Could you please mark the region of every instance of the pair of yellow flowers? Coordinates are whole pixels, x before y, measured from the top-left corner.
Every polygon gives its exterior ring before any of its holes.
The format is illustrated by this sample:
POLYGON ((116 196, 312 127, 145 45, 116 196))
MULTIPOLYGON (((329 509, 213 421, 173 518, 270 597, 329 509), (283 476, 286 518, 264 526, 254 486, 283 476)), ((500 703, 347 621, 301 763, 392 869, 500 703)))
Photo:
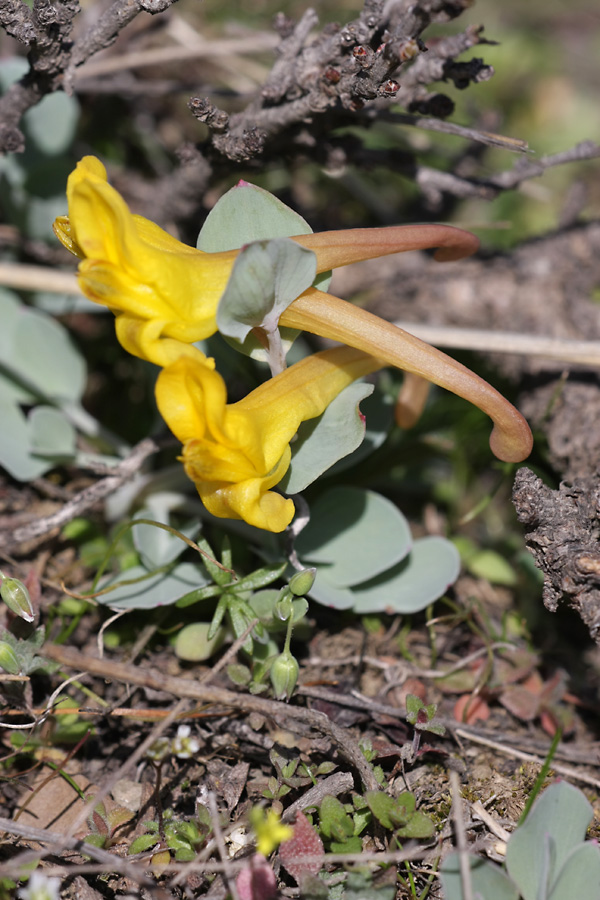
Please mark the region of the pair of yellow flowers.
MULTIPOLYGON (((242 519, 255 526, 278 533, 286 528, 295 514, 293 501, 272 490, 287 472, 291 457, 290 442, 302 422, 322 414, 330 402, 351 382, 388 364, 421 376, 475 403, 495 421, 490 441, 493 452, 502 460, 521 461, 531 452, 531 433, 523 417, 491 386, 457 362, 391 324, 347 302, 312 287, 304 291, 281 316, 279 324, 336 340, 346 345, 309 356, 270 379, 236 403, 228 404, 225 383, 209 360, 193 344, 215 333, 217 309, 239 251, 206 253, 184 245, 149 220, 132 214, 120 194, 107 183, 106 169, 97 158, 84 157, 69 178, 67 190, 69 216, 56 219, 54 233, 69 250, 82 259, 78 275, 83 294, 115 312, 117 338, 128 352, 162 367, 155 387, 159 411, 183 447, 182 459, 187 475, 194 481, 205 507, 217 517, 242 519)), ((477 248, 477 240, 468 233, 449 226, 420 225, 340 231, 296 236, 292 240, 316 253, 318 274, 360 260, 417 248, 438 247, 436 259, 446 261, 469 255, 477 248)))

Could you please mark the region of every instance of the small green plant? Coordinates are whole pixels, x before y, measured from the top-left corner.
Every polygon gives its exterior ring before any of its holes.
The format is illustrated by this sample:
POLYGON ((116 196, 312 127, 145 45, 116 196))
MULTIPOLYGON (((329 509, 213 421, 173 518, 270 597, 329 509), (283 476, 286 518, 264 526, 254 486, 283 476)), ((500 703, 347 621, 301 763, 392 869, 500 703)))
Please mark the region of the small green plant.
POLYGON ((115 805, 109 810, 103 802, 98 802, 86 821, 90 831, 83 836, 84 841, 97 847, 107 850, 120 841, 122 833, 118 834, 119 830, 133 819, 134 813, 124 807, 115 805))
POLYGON ((18 638, 9 631, 5 629, 0 630, 0 668, 12 675, 27 675, 34 671, 41 669, 50 670, 55 666, 36 654, 45 641, 45 627, 40 627, 34 631, 26 638, 18 638))
MULTIPOLYGON (((469 853, 472 895, 497 900, 596 900, 600 895, 600 849, 595 842, 585 840, 586 831, 593 817, 593 809, 581 791, 565 782, 557 782, 548 787, 536 801, 524 823, 513 832, 507 845, 505 865, 501 867, 469 853)), ((460 872, 459 856, 455 852, 445 860, 440 871, 445 900, 464 900, 466 895, 460 872)))
POLYGON ((415 728, 412 742, 403 746, 402 759, 412 763, 418 754, 422 732, 429 732, 441 736, 445 734, 445 727, 434 720, 438 709, 436 704, 426 704, 417 696, 413 694, 407 694, 406 699, 407 722, 415 728))
POLYGON ((177 817, 172 809, 165 809, 162 815, 162 821, 152 820, 144 822, 145 832, 133 841, 129 849, 129 854, 136 854, 152 849, 152 865, 157 866, 169 862, 171 858, 183 862, 193 860, 196 856, 198 848, 203 845, 211 833, 212 827, 209 810, 201 804, 197 804, 195 817, 187 820, 177 817))
POLYGON ((411 838, 429 839, 435 832, 435 827, 433 822, 426 814, 416 810, 416 802, 414 794, 407 791, 394 798, 381 791, 367 791, 364 796, 366 802, 373 815, 384 828, 394 832, 394 839, 411 838))
POLYGON ((377 755, 376 751, 374 750, 370 741, 368 739, 361 741, 359 745, 362 753, 367 761, 372 764, 373 773, 378 783, 384 788, 387 782, 385 773, 383 769, 380 765, 373 765, 372 762, 377 755))
POLYGON ((276 776, 271 776, 267 783, 267 787, 262 793, 267 800, 279 800, 292 790, 316 783, 315 776, 325 776, 330 774, 335 767, 333 763, 326 761, 309 770, 300 762, 299 758, 290 751, 286 751, 276 745, 269 751, 269 758, 276 772, 276 776))
POLYGON ((333 853, 360 853, 362 849, 362 843, 359 835, 364 830, 371 818, 367 805, 361 797, 357 797, 355 806, 348 804, 343 804, 335 797, 326 795, 320 805, 319 810, 319 828, 321 836, 328 842, 328 850, 333 853))

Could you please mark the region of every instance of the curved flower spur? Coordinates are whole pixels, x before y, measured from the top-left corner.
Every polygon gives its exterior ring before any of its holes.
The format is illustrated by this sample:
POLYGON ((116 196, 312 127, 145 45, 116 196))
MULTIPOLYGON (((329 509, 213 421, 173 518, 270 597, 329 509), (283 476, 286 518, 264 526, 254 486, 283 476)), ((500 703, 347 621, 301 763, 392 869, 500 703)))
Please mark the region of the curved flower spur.
MULTIPOLYGON (((196 373, 215 366, 192 344, 214 333, 230 295, 256 295, 258 306, 236 314, 245 323, 241 333, 232 332, 241 346, 244 333, 261 334, 266 345, 279 324, 336 340, 363 352, 352 359, 361 374, 390 364, 443 387, 476 404, 492 418, 494 426, 490 440, 492 450, 501 460, 517 462, 527 457, 533 444, 530 429, 521 414, 485 381, 448 356, 388 322, 320 289, 327 284, 325 275, 331 268, 406 250, 437 247, 436 260, 447 261, 468 256, 479 247, 475 236, 449 225, 420 225, 338 231, 313 234, 304 220, 267 192, 243 182, 223 196, 209 216, 199 238, 200 250, 182 244, 149 220, 132 215, 121 196, 107 183, 105 169, 97 159, 86 156, 68 179, 69 216, 56 219, 55 232, 64 245, 81 258, 78 283, 87 297, 114 310, 117 336, 126 350, 165 368, 186 356, 196 373), (270 284, 255 276, 267 259, 270 284)), ((295 380, 291 369, 277 377, 295 380)), ((192 440, 187 429, 183 441, 192 440)), ((195 375, 187 383, 199 383, 195 375)), ((162 407, 169 421, 163 397, 162 407)))

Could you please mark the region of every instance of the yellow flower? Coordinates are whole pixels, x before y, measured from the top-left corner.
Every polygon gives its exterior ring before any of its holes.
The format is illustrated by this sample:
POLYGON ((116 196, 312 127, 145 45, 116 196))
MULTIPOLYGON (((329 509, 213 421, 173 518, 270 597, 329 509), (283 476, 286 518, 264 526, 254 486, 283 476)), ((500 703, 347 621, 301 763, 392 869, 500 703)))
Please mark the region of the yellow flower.
MULTIPOLYGON (((191 345, 216 331, 216 311, 238 252, 207 253, 185 246, 147 219, 132 215, 121 196, 106 181, 106 170, 96 158, 84 157, 68 180, 69 217, 57 218, 54 231, 65 246, 83 259, 79 267, 79 283, 85 295, 115 311, 117 337, 127 351, 165 367, 184 355, 201 362, 205 357, 191 345)), ((490 441, 493 452, 501 459, 516 462, 528 457, 532 443, 531 431, 522 416, 498 392, 459 363, 388 322, 331 295, 310 287, 281 315, 280 324, 337 340, 435 383, 476 404, 494 420, 494 427, 490 441)), ((471 254, 478 246, 476 237, 459 229, 440 225, 417 225, 340 231, 297 236, 292 239, 316 253, 318 273, 356 261, 419 248, 438 247, 436 258, 443 262, 471 254)))
POLYGON ((256 807, 251 810, 250 819, 256 834, 256 845, 258 853, 266 857, 268 856, 283 842, 290 839, 293 835, 294 829, 290 826, 281 823, 279 815, 274 810, 270 810, 265 813, 261 807, 256 807))
POLYGON ((106 169, 95 157, 84 157, 69 178, 67 188, 69 216, 58 218, 54 224, 54 232, 64 246, 83 260, 79 265, 78 278, 81 290, 88 298, 113 310, 117 318, 116 325, 117 337, 127 351, 162 366, 185 354, 202 357, 190 344, 214 334, 216 307, 228 281, 237 251, 210 254, 210 265, 205 261, 208 256, 178 241, 151 221, 131 213, 122 197, 106 180, 106 169))
POLYGON ((183 446, 182 460, 186 473, 194 483, 206 508, 216 517, 242 519, 256 527, 275 532, 283 531, 291 521, 295 511, 293 501, 271 490, 285 475, 291 460, 290 442, 303 421, 320 415, 340 392, 356 379, 381 367, 380 361, 350 347, 340 347, 307 357, 261 385, 240 401, 228 405, 224 380, 218 373, 200 361, 185 356, 162 370, 156 383, 156 397, 160 413, 183 446))

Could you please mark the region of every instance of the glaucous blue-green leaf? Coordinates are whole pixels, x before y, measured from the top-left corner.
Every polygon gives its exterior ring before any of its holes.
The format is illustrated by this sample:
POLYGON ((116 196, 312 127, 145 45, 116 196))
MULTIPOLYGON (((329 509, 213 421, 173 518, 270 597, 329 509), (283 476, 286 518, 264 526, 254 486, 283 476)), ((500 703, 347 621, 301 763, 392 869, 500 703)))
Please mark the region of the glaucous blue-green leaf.
POLYGON ((337 487, 326 492, 312 505, 310 522, 297 538, 296 550, 304 565, 317 565, 317 580, 319 580, 319 565, 326 565, 326 581, 334 587, 345 588, 368 581, 402 560, 411 549, 412 539, 408 521, 393 503, 375 492, 349 487, 337 487))
POLYGON ((340 610, 345 610, 352 609, 354 604, 354 595, 351 588, 338 587, 331 583, 327 578, 328 565, 318 565, 314 583, 309 594, 310 598, 327 607, 340 610))
POLYGON ((8 292, 2 291, 0 295, 0 317, 2 324, 0 331, 0 366, 15 380, 40 397, 58 401, 62 399, 75 400, 81 396, 85 385, 86 371, 84 360, 73 344, 67 332, 59 323, 39 310, 34 310, 21 304, 8 292))
MULTIPOLYGON (((186 550, 188 546, 181 538, 162 528, 158 525, 151 525, 144 523, 139 523, 132 526, 133 541, 143 563, 149 569, 166 565, 172 562, 186 550)), ((195 520, 177 529, 188 538, 193 539, 199 530, 199 522, 195 520)), ((145 519, 162 521, 163 517, 155 517, 150 509, 143 509, 136 513, 134 519, 145 519)))
POLYGON ((13 477, 21 481, 28 481, 38 477, 48 470, 52 465, 48 460, 32 456, 31 451, 31 434, 29 422, 20 408, 10 399, 5 399, 0 392, 0 464, 13 477))
POLYGON ((536 801, 525 822, 514 831, 507 845, 506 858, 506 867, 511 878, 519 888, 524 900, 539 900, 539 886, 543 879, 550 888, 573 850, 584 841, 587 828, 593 817, 593 809, 581 791, 566 782, 562 781, 547 788, 536 801))
POLYGON ((82 395, 86 379, 86 368, 84 360, 73 344, 66 330, 57 322, 40 311, 28 309, 18 320, 10 362, 11 369, 22 377, 24 382, 38 390, 41 396, 58 402, 62 399, 74 401, 82 395))
POLYGON ((296 244, 288 238, 278 238, 264 242, 255 242, 244 247, 237 257, 230 277, 217 309, 217 325, 220 333, 243 342, 253 327, 264 326, 268 332, 276 328, 280 316, 293 301, 311 285, 316 273, 316 257, 313 252, 296 244))
POLYGON ((350 385, 332 401, 321 416, 303 423, 300 427, 296 438, 292 445, 292 458, 290 468, 278 486, 289 495, 302 491, 339 460, 351 453, 361 444, 365 433, 365 420, 359 409, 359 403, 373 392, 373 385, 359 382, 350 385))
POLYGON ((0 365, 4 365, 6 359, 12 352, 12 346, 14 342, 14 336, 19 318, 27 311, 16 294, 0 286, 0 314, 2 325, 0 329, 0 365))
POLYGON ((0 395, 6 402, 11 401, 15 403, 25 403, 30 404, 35 401, 36 395, 11 375, 11 370, 6 368, 6 360, 12 356, 14 343, 14 337, 19 319, 27 309, 21 302, 17 295, 12 292, 0 287, 0 395))
POLYGON ((104 588, 118 582, 129 581, 145 577, 133 584, 121 584, 113 590, 96 598, 98 603, 117 610, 150 609, 173 604, 182 596, 209 583, 209 579, 200 566, 184 562, 167 572, 162 572, 148 577, 148 570, 142 566, 136 566, 102 581, 100 587, 104 588))
POLYGON ((29 69, 29 65, 23 57, 14 56, 0 60, 0 92, 5 93, 10 86, 21 78, 29 69))
POLYGON ((35 307, 52 316, 58 316, 69 315, 73 313, 86 313, 97 315, 106 314, 109 310, 81 295, 61 295, 49 292, 36 292, 32 297, 32 301, 35 307))
POLYGON ((197 622, 185 626, 177 634, 174 645, 174 652, 178 658, 191 662, 199 662, 207 660, 219 650, 227 636, 227 630, 222 626, 211 639, 207 638, 211 623, 203 622, 197 622))
POLYGON ((335 476, 351 468, 366 458, 383 444, 389 433, 393 423, 393 414, 394 402, 392 398, 381 390, 375 384, 375 389, 372 395, 366 398, 361 404, 361 412, 364 416, 365 422, 365 433, 363 441, 351 454, 340 459, 327 474, 331 476, 335 476))
POLYGON ((76 431, 61 410, 48 406, 39 406, 30 411, 29 417, 31 452, 37 455, 49 457, 53 460, 68 459, 74 456, 76 451, 76 431))
MULTIPOLYGON (((519 900, 519 893, 517 889, 500 867, 488 861, 469 854, 469 862, 473 897, 482 900, 519 900)), ((440 870, 440 876, 443 889, 444 900, 465 900, 462 885, 459 857, 458 853, 451 853, 444 861, 440 870)))
POLYGON ((253 241, 266 240, 276 237, 288 237, 313 233, 312 229, 303 217, 287 206, 273 194, 255 185, 242 181, 222 196, 208 214, 197 240, 197 248, 205 252, 216 252, 237 249, 253 241))
POLYGON ((597 900, 600 896, 600 849, 597 844, 589 841, 574 849, 568 857, 551 886, 548 896, 548 900, 597 900))
MULTIPOLYGON (((198 237, 197 248, 205 252, 217 252, 238 249, 251 242, 268 240, 274 238, 309 234, 313 231, 304 218, 266 190, 247 182, 242 181, 220 198, 208 215, 198 237)), ((331 280, 331 272, 320 274, 315 281, 315 286, 326 292, 331 280)))
POLYGON ((402 561, 366 583, 354 585, 352 589, 354 600, 353 608, 355 612, 363 614, 387 611, 391 613, 414 613, 422 610, 445 593, 448 588, 456 579, 460 571, 460 555, 451 542, 439 536, 430 536, 415 540, 410 552, 402 561))
POLYGON ((70 146, 74 138, 80 112, 80 107, 76 98, 61 91, 46 95, 36 106, 29 109, 23 117, 23 124, 28 136, 42 153, 52 156, 64 153, 70 146))

